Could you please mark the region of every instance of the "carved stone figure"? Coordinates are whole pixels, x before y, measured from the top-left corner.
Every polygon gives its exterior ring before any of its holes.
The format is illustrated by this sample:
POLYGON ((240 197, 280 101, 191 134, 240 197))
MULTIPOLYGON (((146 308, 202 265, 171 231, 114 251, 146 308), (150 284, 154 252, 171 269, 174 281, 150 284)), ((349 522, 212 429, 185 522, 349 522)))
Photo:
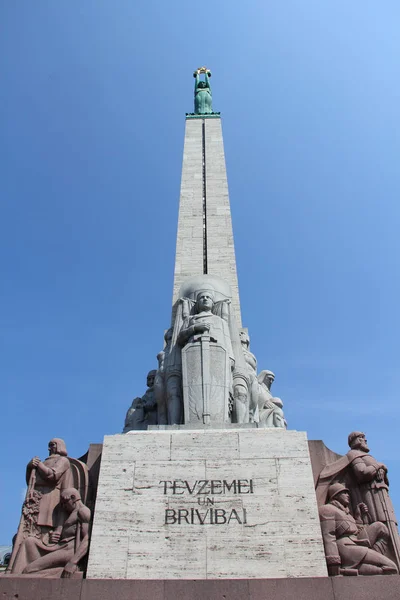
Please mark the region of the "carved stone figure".
POLYGON ((217 343, 217 337, 227 350, 229 359, 233 365, 234 359, 232 347, 230 339, 228 324, 223 318, 212 313, 212 309, 215 303, 214 294, 209 290, 202 290, 197 295, 197 300, 195 310, 195 314, 186 320, 183 325, 178 337, 178 343, 181 347, 185 346, 188 342, 194 342, 197 335, 207 334, 211 337, 210 341, 217 343))
POLYGON ((27 520, 31 519, 32 524, 37 528, 38 533, 47 531, 43 528, 51 528, 55 526, 58 517, 56 508, 59 504, 61 491, 73 485, 73 479, 65 443, 63 439, 57 438, 50 440, 48 447, 49 451, 49 457, 42 462, 38 457, 35 457, 27 464, 26 479, 28 486, 28 492, 24 508, 27 520))
POLYGON ((329 486, 338 482, 343 482, 349 490, 351 505, 355 507, 361 504, 365 505, 367 509, 362 516, 365 525, 373 523, 383 523, 389 535, 381 542, 382 551, 400 567, 400 541, 397 526, 397 522, 393 507, 388 492, 387 467, 370 455, 365 434, 361 432, 351 432, 348 437, 350 450, 347 454, 328 464, 320 471, 316 486, 317 499, 319 506, 325 503, 329 486))
POLYGON ((183 386, 185 394, 185 414, 191 420, 201 420, 205 423, 209 423, 212 415, 219 421, 229 421, 229 406, 228 401, 231 384, 231 374, 234 364, 234 359, 228 324, 226 320, 212 312, 215 302, 214 294, 208 290, 204 290, 197 293, 194 314, 185 319, 177 339, 178 345, 182 348, 183 370, 183 386))
POLYGON ((146 430, 147 426, 144 409, 142 403, 142 397, 137 397, 133 399, 133 400, 126 414, 124 425, 123 433, 133 430, 146 430))
POLYGON ((254 354, 250 350, 250 339, 246 330, 242 329, 240 332, 240 340, 242 347, 244 357, 248 370, 250 380, 249 383, 249 422, 259 422, 258 401, 260 390, 260 385, 257 378, 257 360, 254 354))
POLYGON ((273 397, 270 390, 272 383, 274 382, 275 376, 272 371, 264 370, 260 372, 257 379, 260 385, 260 390, 258 402, 259 416, 259 426, 268 427, 275 427, 286 428, 286 422, 282 408, 283 407, 283 403, 281 399, 277 397, 273 397))
POLYGON ((59 577, 68 578, 73 577, 78 568, 78 563, 87 554, 89 539, 90 510, 82 503, 80 493, 74 488, 67 488, 61 492, 61 508, 64 512, 63 525, 57 527, 51 534, 48 543, 42 540, 32 536, 25 539, 20 546, 11 571, 12 575, 23 574, 36 575, 42 577, 59 577))
POLYGON ((249 389, 250 393, 249 404, 249 422, 259 422, 261 427, 277 427, 286 428, 286 423, 282 409, 283 404, 280 398, 276 398, 272 396, 270 389, 275 377, 272 371, 264 370, 257 377, 257 360, 254 354, 250 352, 250 339, 246 330, 240 330, 240 339, 244 356, 248 370, 250 380, 249 389))
POLYGON ((157 424, 157 405, 154 390, 154 385, 157 372, 156 370, 151 370, 147 376, 147 384, 148 388, 143 396, 134 399, 131 406, 128 410, 126 415, 123 433, 133 430, 146 430, 148 426, 157 424))
POLYGON ((174 334, 174 328, 171 327, 165 334, 164 364, 165 400, 167 408, 167 418, 168 424, 174 425, 183 423, 183 403, 182 380, 182 365, 180 348, 172 342, 174 334))
POLYGON ((373 457, 369 455, 369 449, 364 432, 351 432, 348 437, 348 444, 351 449, 347 454, 351 469, 357 483, 360 495, 368 507, 369 512, 373 521, 387 522, 389 520, 397 526, 396 519, 391 501, 388 495, 389 482, 387 475, 387 466, 379 462, 373 457))
POLYGON ((396 574, 398 570, 394 562, 384 555, 386 544, 389 534, 387 527, 381 522, 364 525, 360 514, 368 515, 368 506, 363 503, 358 504, 355 514, 356 518, 350 513, 350 496, 349 491, 343 484, 335 483, 328 488, 328 503, 319 508, 320 520, 329 575, 350 574, 361 575, 396 574))
POLYGON ((243 413, 248 415, 248 391, 249 377, 240 342, 238 329, 230 302, 231 294, 229 286, 221 279, 208 275, 201 275, 186 279, 181 288, 179 299, 174 309, 173 331, 170 349, 165 359, 167 387, 167 403, 170 423, 170 409, 171 399, 176 405, 180 400, 180 390, 183 390, 184 423, 197 422, 203 423, 236 421, 233 406, 234 402, 240 402, 244 407, 243 413), (171 394, 169 389, 172 376, 174 376, 171 394))
POLYGON ((12 554, 7 571, 14 572, 14 563, 21 548, 30 537, 47 547, 49 540, 57 541, 56 532, 61 531, 66 515, 61 505, 61 496, 64 491, 73 487, 77 489, 82 500, 86 501, 88 491, 89 477, 87 465, 79 460, 67 456, 65 442, 59 438, 53 438, 49 443, 49 457, 42 462, 37 456, 28 463, 26 476, 28 485, 26 496, 23 506, 19 527, 14 541, 12 554))
POLYGON ((204 67, 201 67, 194 72, 193 75, 195 77, 194 100, 194 110, 195 114, 210 114, 213 112, 212 107, 212 95, 210 83, 211 72, 204 67), (205 79, 203 80, 200 79, 200 74, 204 74, 205 79))
POLYGON ((166 402, 165 385, 165 349, 157 354, 158 365, 159 364, 156 374, 154 382, 154 396, 157 408, 157 423, 160 425, 164 425, 168 424, 168 418, 166 402))

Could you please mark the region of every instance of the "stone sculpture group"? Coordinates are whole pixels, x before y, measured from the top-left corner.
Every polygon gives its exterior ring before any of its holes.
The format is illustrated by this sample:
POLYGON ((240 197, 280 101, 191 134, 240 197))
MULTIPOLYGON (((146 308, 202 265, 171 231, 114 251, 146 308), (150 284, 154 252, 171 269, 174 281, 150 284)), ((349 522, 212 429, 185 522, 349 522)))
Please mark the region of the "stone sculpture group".
MULTIPOLYGON (((353 432, 347 437, 350 449, 346 455, 325 465, 320 472, 316 486, 316 493, 329 576, 398 574, 400 565, 400 541, 395 513, 388 493, 387 467, 370 455, 365 433, 353 432)), ((71 578, 82 577, 85 557, 88 551, 91 519, 91 511, 85 504, 88 485, 87 466, 79 460, 68 457, 64 441, 58 437, 49 441, 49 457, 42 461, 36 456, 28 463, 26 476, 28 488, 7 574, 21 576, 56 577, 71 578)), ((248 336, 244 332, 240 337, 248 353, 246 360, 253 372, 253 378, 249 378, 250 385, 254 387, 258 400, 252 407, 254 419, 258 412, 266 411, 284 427, 284 419, 278 400, 272 397, 269 390, 274 377, 272 372, 263 370, 257 378, 254 374, 256 365, 255 358, 248 350, 248 336)), ((148 418, 155 419, 157 408, 156 371, 151 371, 148 376, 148 391, 130 414, 137 415, 141 429, 148 418)), ((184 322, 182 338, 188 341, 201 333, 188 316, 184 322)), ((198 305, 196 315, 211 309, 211 295, 202 291, 198 305)), ((219 329, 210 327, 205 330, 214 334, 219 329)), ((222 331, 222 323, 216 322, 222 331)))
POLYGON ((400 543, 395 514, 388 492, 387 467, 370 455, 365 434, 361 432, 352 432, 348 437, 350 450, 346 455, 324 467, 319 476, 316 489, 323 538, 329 575, 361 575, 396 574, 400 565, 400 543))
POLYGON ((59 577, 68 578, 80 576, 79 564, 87 553, 89 541, 89 525, 92 511, 83 503, 87 493, 88 478, 86 465, 76 459, 68 458, 64 441, 58 437, 49 441, 49 457, 42 462, 37 456, 28 463, 26 476, 28 487, 18 531, 14 543, 12 555, 7 571, 13 575, 25 575, 45 577, 59 577))
POLYGON ((126 416, 123 432, 146 429, 152 425, 167 425, 223 423, 253 423, 259 427, 286 427, 281 400, 272 396, 270 389, 275 377, 271 371, 263 370, 257 376, 257 359, 249 350, 250 341, 247 331, 238 327, 233 313, 229 286, 222 279, 205 275, 189 278, 181 288, 180 297, 174 307, 172 324, 164 336, 166 346, 157 356, 159 364, 157 371, 150 371, 147 377, 148 389, 142 398, 135 398, 126 416))

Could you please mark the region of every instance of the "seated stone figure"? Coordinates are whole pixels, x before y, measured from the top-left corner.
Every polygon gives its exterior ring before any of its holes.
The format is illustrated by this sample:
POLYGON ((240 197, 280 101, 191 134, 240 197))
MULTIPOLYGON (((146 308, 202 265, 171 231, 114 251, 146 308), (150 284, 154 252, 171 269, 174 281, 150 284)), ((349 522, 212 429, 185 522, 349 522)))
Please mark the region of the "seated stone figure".
POLYGON ((329 575, 350 574, 363 575, 396 574, 398 571, 395 563, 383 554, 389 535, 387 527, 380 522, 364 525, 361 519, 361 514, 368 514, 368 508, 365 503, 360 503, 357 507, 354 518, 350 511, 350 497, 349 490, 340 483, 333 483, 328 490, 328 503, 319 508, 321 527, 329 575))
POLYGON ((143 396, 135 398, 127 412, 124 425, 123 433, 133 430, 146 430, 148 426, 157 424, 157 405, 154 390, 154 384, 157 371, 152 369, 147 376, 147 384, 148 388, 143 396))
POLYGON ((67 488, 61 494, 61 507, 65 512, 66 517, 63 525, 50 533, 49 543, 33 536, 26 538, 21 544, 12 569, 12 575, 21 574, 37 575, 43 577, 56 577, 71 578, 78 569, 78 563, 87 554, 89 539, 89 525, 91 513, 81 500, 79 492, 74 488, 67 488))
POLYGON ((277 427, 286 428, 286 423, 282 409, 283 404, 281 399, 272 396, 270 389, 275 377, 273 371, 263 370, 257 377, 257 360, 254 354, 250 350, 250 339, 246 330, 242 329, 240 332, 240 340, 249 375, 250 382, 249 389, 250 393, 249 406, 249 422, 255 422, 260 424, 259 427, 277 427))
POLYGON ((257 378, 260 385, 260 390, 258 399, 259 423, 261 427, 271 427, 286 428, 287 425, 282 408, 284 404, 280 398, 272 396, 270 389, 275 378, 273 371, 264 370, 260 372, 257 378))

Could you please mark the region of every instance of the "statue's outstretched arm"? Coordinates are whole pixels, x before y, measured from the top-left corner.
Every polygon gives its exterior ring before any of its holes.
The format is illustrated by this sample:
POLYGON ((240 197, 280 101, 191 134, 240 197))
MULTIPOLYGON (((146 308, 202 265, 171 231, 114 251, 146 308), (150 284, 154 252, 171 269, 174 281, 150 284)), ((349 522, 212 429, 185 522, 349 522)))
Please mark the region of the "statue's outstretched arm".
POLYGON ((210 94, 211 92, 211 87, 210 82, 211 72, 209 75, 209 72, 206 72, 205 75, 205 80, 206 86, 209 90, 210 94))
POLYGON ((193 75, 194 75, 195 79, 194 89, 194 93, 196 94, 199 81, 200 81, 200 77, 198 72, 196 70, 193 75))

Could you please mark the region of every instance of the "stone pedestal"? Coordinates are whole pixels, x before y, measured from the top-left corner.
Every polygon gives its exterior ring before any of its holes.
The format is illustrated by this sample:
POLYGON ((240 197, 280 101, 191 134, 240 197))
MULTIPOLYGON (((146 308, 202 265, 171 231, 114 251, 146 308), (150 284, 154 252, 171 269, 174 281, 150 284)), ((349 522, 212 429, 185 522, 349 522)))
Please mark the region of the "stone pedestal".
POLYGON ((102 458, 87 574, 87 578, 172 579, 323 577, 327 574, 306 435, 302 432, 273 429, 209 429, 133 432, 105 437, 102 458))

